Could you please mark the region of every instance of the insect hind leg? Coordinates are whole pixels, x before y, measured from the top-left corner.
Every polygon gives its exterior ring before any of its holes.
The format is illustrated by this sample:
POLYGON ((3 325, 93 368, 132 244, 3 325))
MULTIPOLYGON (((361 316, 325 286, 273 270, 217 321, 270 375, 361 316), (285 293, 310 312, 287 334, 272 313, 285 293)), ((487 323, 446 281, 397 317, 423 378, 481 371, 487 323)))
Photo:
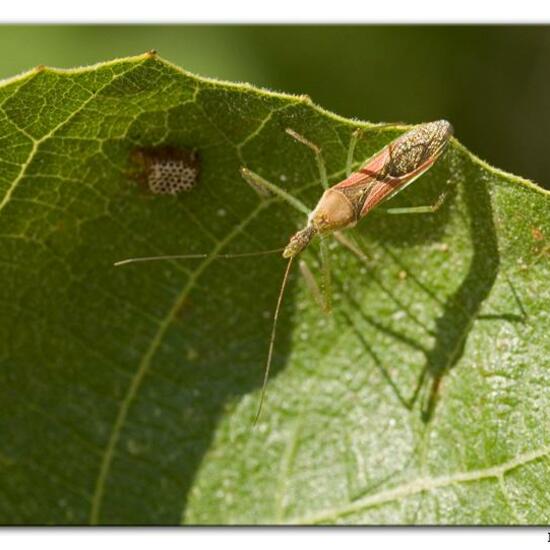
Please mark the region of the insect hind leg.
POLYGON ((438 211, 444 203, 447 198, 449 194, 449 190, 447 190, 442 193, 432 205, 427 205, 408 207, 400 207, 390 208, 384 209, 384 212, 390 214, 419 214, 434 213, 438 211))
POLYGON ((286 132, 288 134, 296 140, 306 146, 313 151, 316 161, 319 173, 320 179, 322 185, 325 190, 329 188, 328 178, 325 164, 320 147, 315 144, 297 132, 287 127, 286 132))

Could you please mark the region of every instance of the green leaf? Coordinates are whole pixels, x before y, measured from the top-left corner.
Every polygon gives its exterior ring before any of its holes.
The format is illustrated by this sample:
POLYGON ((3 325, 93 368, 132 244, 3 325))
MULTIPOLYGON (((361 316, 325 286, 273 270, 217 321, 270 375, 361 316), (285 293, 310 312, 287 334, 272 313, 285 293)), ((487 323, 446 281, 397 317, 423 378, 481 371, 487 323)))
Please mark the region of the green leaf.
MULTIPOLYGON (((451 194, 437 214, 389 215, 376 211, 350 232, 363 242, 368 262, 334 242, 332 257, 334 287, 332 316, 324 316, 295 268, 281 315, 264 413, 253 428, 276 299, 285 265, 279 255, 217 260, 216 255, 280 248, 305 217, 276 198, 264 200, 240 178, 239 169, 246 166, 313 207, 321 193, 314 155, 284 132, 289 127, 321 146, 332 184, 343 177, 349 139, 356 126, 366 129, 354 156, 358 164, 406 129, 344 120, 313 105, 309 99, 195 77, 150 54, 76 70, 38 69, 2 83, 0 90, 0 220, 1 318, 0 523, 5 524, 351 523, 374 524, 538 524, 550 522, 547 480, 550 473, 549 395, 547 389, 549 341, 549 194, 531 183, 489 167, 454 141, 446 156, 412 186, 392 200, 392 206, 432 204, 444 188, 451 194), (171 196, 154 194, 136 182, 135 149, 158 146, 195 149, 200 160, 200 178, 192 191, 171 196), (112 267, 114 262, 131 256, 205 252, 206 258, 112 267)), ((319 247, 315 243, 302 256, 318 277, 319 247)))

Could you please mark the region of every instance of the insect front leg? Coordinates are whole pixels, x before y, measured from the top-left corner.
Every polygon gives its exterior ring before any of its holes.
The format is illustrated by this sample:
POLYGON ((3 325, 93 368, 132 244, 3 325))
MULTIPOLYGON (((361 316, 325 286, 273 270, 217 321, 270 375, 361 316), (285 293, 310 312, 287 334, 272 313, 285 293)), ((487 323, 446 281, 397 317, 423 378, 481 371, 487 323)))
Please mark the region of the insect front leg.
POLYGON ((309 215, 310 209, 298 199, 289 193, 285 191, 276 185, 266 180, 257 174, 248 169, 249 168, 242 167, 240 171, 242 176, 245 180, 261 197, 265 198, 273 194, 274 194, 285 201, 299 211, 307 216, 309 215))
POLYGON ((299 266, 302 275, 310 292, 319 306, 325 314, 330 314, 332 307, 332 300, 331 289, 332 285, 331 280, 330 253, 328 243, 328 238, 325 236, 320 238, 321 266, 321 286, 320 288, 313 274, 304 260, 300 260, 299 266))
POLYGON ((325 236, 321 236, 320 242, 322 279, 322 288, 324 296, 324 312, 328 315, 331 311, 332 306, 331 281, 330 251, 329 249, 328 240, 325 236))
POLYGON ((322 185, 325 190, 329 188, 326 166, 324 160, 322 156, 321 149, 316 145, 300 134, 289 128, 285 130, 289 135, 299 142, 305 145, 314 152, 316 161, 318 167, 320 179, 322 185))
POLYGON ((310 268, 305 260, 299 260, 299 268, 308 289, 311 293, 316 303, 325 314, 329 313, 331 309, 331 302, 330 289, 327 289, 326 282, 324 282, 320 288, 310 268))

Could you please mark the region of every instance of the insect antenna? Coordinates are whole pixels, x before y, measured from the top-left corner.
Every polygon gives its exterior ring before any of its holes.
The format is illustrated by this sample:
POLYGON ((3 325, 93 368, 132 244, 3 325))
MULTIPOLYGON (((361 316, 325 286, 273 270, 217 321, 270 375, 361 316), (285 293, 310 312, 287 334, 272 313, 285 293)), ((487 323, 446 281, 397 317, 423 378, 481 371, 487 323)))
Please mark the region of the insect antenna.
MULTIPOLYGON (((168 255, 130 258, 118 261, 113 264, 116 267, 133 263, 155 261, 181 259, 197 259, 206 258, 211 255, 203 252, 198 254, 168 255)), ((229 254, 216 254, 215 258, 228 259, 257 256, 278 253, 283 251, 284 247, 276 249, 263 251, 229 254)))
MULTIPOLYGON (((292 264, 293 256, 291 256, 288 261, 284 274, 274 313, 268 353, 258 408, 254 421, 254 425, 256 425, 262 412, 262 408, 265 398, 267 383, 268 382, 274 347, 278 320, 283 298, 292 264)), ((205 253, 202 254, 167 255, 129 258, 115 262, 113 265, 117 267, 133 263, 179 259, 198 259, 210 257, 205 253)), ((219 254, 215 256, 216 258, 229 259, 247 257, 279 253, 285 249, 281 248, 256 252, 229 254, 219 254)))
POLYGON ((292 263, 293 257, 292 255, 288 261, 282 282, 275 310, 273 318, 273 322, 268 353, 261 392, 260 398, 256 415, 254 421, 254 425, 256 425, 260 417, 265 396, 266 390, 272 359, 276 333, 277 323, 281 306, 284 293, 287 283, 292 263))

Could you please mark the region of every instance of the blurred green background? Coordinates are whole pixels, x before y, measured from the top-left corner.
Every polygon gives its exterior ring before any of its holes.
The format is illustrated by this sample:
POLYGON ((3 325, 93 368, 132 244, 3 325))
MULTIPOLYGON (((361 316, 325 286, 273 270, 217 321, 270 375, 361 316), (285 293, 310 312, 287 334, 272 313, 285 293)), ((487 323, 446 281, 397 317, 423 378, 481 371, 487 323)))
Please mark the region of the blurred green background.
POLYGON ((39 64, 67 67, 88 64, 157 49, 161 56, 186 69, 205 76, 248 82, 280 91, 309 94, 316 103, 343 116, 372 121, 400 121, 408 123, 447 118, 454 124, 457 137, 475 153, 495 166, 532 179, 550 189, 550 152, 548 148, 547 130, 550 126, 550 27, 486 26, 89 26, 42 26, 4 26, 0 28, 0 78, 8 77, 39 64))

